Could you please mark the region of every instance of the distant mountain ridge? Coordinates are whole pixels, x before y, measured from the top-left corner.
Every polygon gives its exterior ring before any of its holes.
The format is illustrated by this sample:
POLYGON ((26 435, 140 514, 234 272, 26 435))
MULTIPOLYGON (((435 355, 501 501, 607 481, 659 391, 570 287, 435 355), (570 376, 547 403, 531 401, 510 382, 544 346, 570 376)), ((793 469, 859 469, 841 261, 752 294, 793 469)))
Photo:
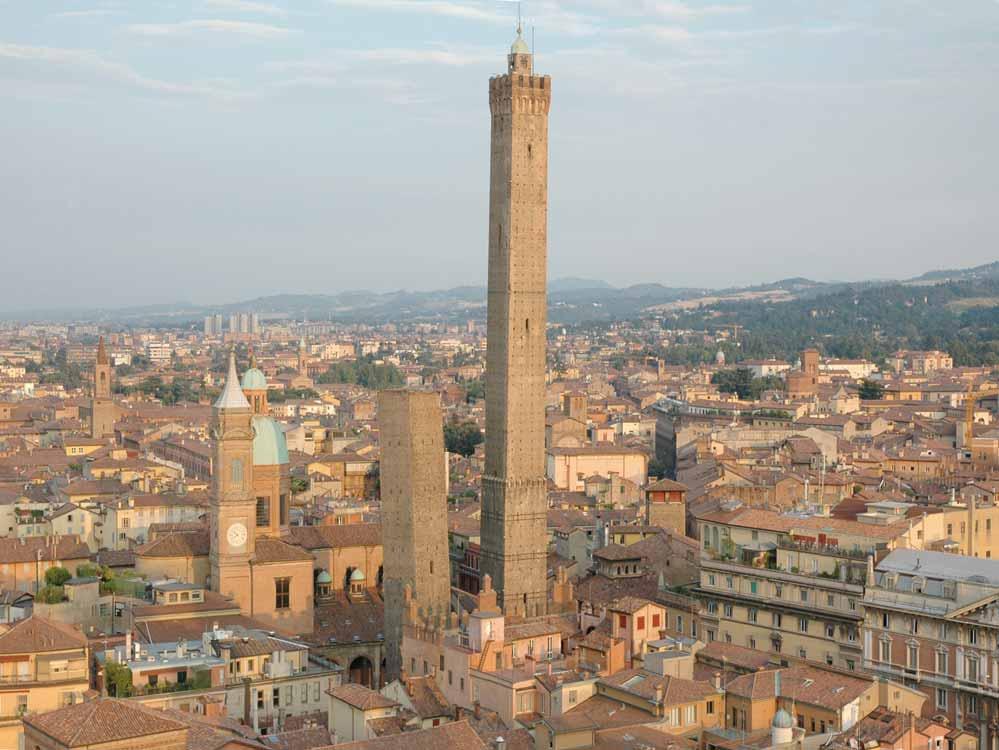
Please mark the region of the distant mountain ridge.
MULTIPOLYGON (((484 286, 468 285, 439 290, 375 292, 367 290, 353 290, 327 294, 273 294, 225 305, 199 305, 190 302, 136 306, 118 309, 104 308, 0 312, 0 319, 24 321, 84 321, 156 326, 199 325, 205 315, 253 311, 269 317, 377 324, 396 321, 484 319, 486 311, 486 290, 484 286)), ((566 324, 637 317, 650 308, 666 311, 732 303, 780 304, 789 300, 806 300, 882 287, 931 285, 941 283, 999 280, 999 261, 967 269, 931 271, 908 280, 875 280, 856 282, 823 282, 797 276, 754 286, 722 288, 672 287, 651 281, 618 288, 604 281, 574 276, 549 281, 549 318, 553 322, 566 324)))

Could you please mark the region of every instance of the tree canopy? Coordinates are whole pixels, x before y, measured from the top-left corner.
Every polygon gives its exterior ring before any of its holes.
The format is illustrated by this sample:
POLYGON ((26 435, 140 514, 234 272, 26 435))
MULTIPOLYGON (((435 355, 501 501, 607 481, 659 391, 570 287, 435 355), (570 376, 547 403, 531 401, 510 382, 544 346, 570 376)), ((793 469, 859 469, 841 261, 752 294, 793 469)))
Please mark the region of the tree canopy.
POLYGON ((476 423, 472 421, 468 421, 460 423, 449 423, 444 426, 445 447, 448 452, 460 454, 467 457, 473 454, 477 445, 483 442, 484 438, 481 431, 476 423))

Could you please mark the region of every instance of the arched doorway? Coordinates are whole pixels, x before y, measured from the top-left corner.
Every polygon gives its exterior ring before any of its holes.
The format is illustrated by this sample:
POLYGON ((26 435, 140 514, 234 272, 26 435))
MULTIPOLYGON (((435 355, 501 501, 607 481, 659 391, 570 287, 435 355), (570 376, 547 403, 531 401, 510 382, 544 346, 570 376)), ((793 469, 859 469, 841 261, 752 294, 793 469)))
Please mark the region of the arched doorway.
POLYGON ((373 688, 373 664, 367 656, 362 655, 357 657, 351 662, 349 670, 349 682, 359 684, 373 688))

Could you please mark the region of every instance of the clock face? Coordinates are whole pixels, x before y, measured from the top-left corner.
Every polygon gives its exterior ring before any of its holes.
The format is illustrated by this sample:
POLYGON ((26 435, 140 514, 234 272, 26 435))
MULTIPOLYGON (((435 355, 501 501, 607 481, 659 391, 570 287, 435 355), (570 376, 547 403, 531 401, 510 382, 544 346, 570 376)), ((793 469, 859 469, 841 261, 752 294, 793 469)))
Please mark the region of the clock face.
POLYGON ((227 539, 230 546, 238 548, 243 546, 247 540, 247 530, 243 523, 237 522, 230 525, 227 531, 227 539))

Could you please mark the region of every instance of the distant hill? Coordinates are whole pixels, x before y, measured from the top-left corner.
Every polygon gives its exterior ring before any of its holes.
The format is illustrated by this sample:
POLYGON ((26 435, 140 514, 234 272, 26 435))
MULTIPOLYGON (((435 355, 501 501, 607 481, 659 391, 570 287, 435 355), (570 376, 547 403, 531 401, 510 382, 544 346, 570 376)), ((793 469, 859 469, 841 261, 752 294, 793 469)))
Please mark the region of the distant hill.
MULTIPOLYGON (((793 302, 806 303, 808 310, 882 288, 928 287, 948 283, 972 285, 999 280, 999 261, 974 268, 932 271, 905 281, 820 282, 798 276, 753 286, 721 289, 673 287, 650 281, 617 289, 605 281, 575 277, 558 278, 549 282, 549 318, 553 323, 567 324, 636 318, 653 310, 658 314, 673 315, 698 309, 721 311, 738 309, 746 313, 765 307, 783 306, 793 302)), ((255 311, 268 317, 376 324, 399 321, 447 321, 484 320, 486 313, 486 289, 482 286, 460 286, 447 289, 417 292, 405 290, 382 292, 355 290, 326 294, 275 294, 217 307, 184 303, 138 306, 121 309, 56 309, 0 313, 0 319, 42 321, 90 321, 139 326, 200 326, 205 315, 255 311)), ((968 286, 957 289, 946 301, 955 310, 971 307, 988 308, 995 303, 988 289, 979 289, 973 296, 968 286)))
POLYGON ((549 280, 548 287, 549 292, 563 292, 585 290, 612 290, 614 287, 606 281, 572 277, 549 280))
POLYGON ((991 279, 999 279, 999 261, 989 263, 966 269, 951 269, 930 271, 903 283, 916 284, 923 282, 930 282, 934 283, 946 281, 969 281, 991 279))

